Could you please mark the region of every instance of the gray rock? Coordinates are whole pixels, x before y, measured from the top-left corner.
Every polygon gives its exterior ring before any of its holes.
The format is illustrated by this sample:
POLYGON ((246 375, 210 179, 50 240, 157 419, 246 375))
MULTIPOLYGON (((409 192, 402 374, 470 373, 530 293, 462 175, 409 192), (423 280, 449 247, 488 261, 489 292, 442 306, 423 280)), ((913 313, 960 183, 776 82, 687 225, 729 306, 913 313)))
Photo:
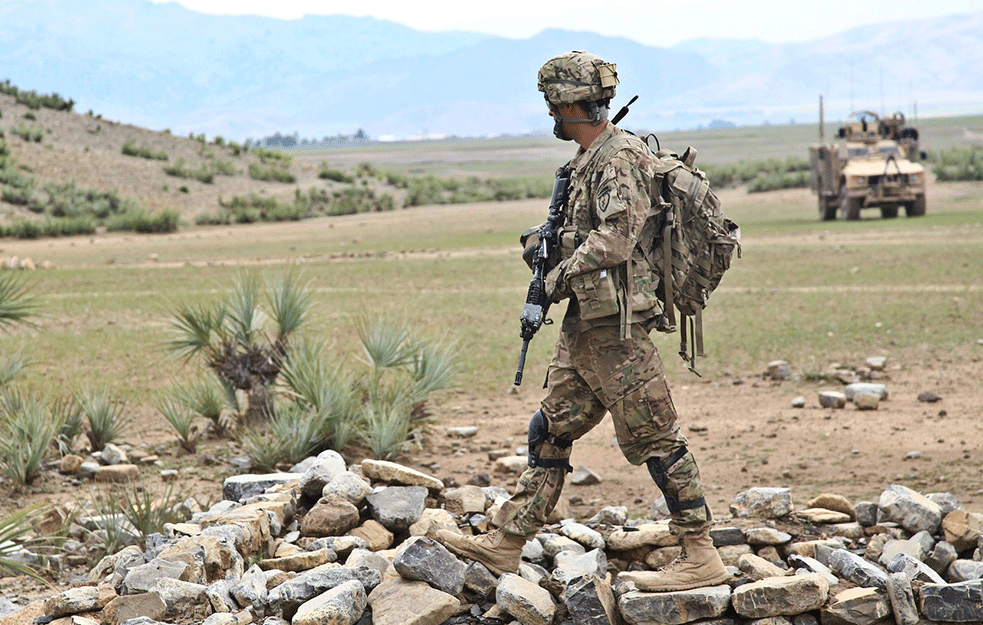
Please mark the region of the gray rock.
POLYGON ((501 579, 496 589, 496 604, 503 610, 518 620, 524 625, 551 625, 556 609, 552 596, 547 590, 532 582, 514 574, 505 574, 501 579))
POLYGON ((668 508, 668 505, 664 496, 660 496, 653 501, 648 510, 648 516, 652 519, 658 520, 671 518, 671 513, 668 508))
POLYGON ((366 549, 366 542, 361 538, 354 536, 329 536, 316 539, 309 544, 306 548, 307 551, 316 551, 327 548, 332 550, 338 555, 339 559, 344 558, 351 554, 355 549, 366 549))
POLYGON ((521 557, 525 560, 535 562, 542 560, 545 556, 545 553, 543 545, 539 540, 534 539, 532 540, 527 540, 523 547, 521 557))
POLYGON ((476 513, 484 513, 487 505, 485 494, 482 488, 474 485, 466 485, 458 488, 450 488, 442 491, 443 503, 443 507, 448 513, 460 516, 476 513))
POLYGON ((854 396, 853 400, 855 407, 859 410, 877 410, 879 407, 880 400, 878 396, 873 393, 859 393, 854 396))
POLYGON ((944 580, 929 566, 911 555, 903 553, 898 553, 884 564, 890 573, 904 573, 910 582, 916 580, 927 583, 944 583, 944 580))
POLYGON ((962 508, 962 504, 950 493, 945 492, 943 493, 931 493, 925 494, 926 498, 935 503, 940 507, 943 518, 951 512, 958 509, 962 508))
POLYGON ((770 361, 768 365, 768 377, 773 380, 788 380, 792 378, 793 374, 791 366, 787 361, 781 360, 770 361))
POLYGON ((576 554, 569 551, 564 551, 557 554, 554 561, 555 566, 552 574, 553 578, 565 584, 569 584, 573 580, 580 577, 595 575, 603 576, 607 568, 607 559, 603 549, 595 549, 584 554, 576 554))
POLYGON ((443 482, 431 476, 397 463, 382 460, 364 459, 360 465, 364 476, 370 480, 405 486, 422 486, 433 492, 437 493, 445 488, 443 482))
POLYGON ((754 580, 761 580, 770 577, 779 577, 787 575, 790 571, 785 570, 757 555, 751 554, 744 554, 738 561, 738 569, 754 580))
POLYGON ((872 625, 891 614, 891 609, 887 596, 875 588, 851 588, 838 593, 828 605, 822 608, 822 623, 843 623, 853 625, 872 625))
POLYGON ((949 566, 959 557, 954 547, 948 541, 939 541, 925 560, 925 564, 941 575, 944 575, 949 566))
POLYGON ((793 625, 819 625, 819 622, 817 618, 811 614, 801 614, 797 615, 792 619, 793 625))
POLYGON ((909 578, 903 573, 893 573, 888 577, 887 590, 896 625, 916 625, 919 620, 919 615, 909 578))
POLYGON ((869 527, 877 524, 877 503, 873 502, 858 502, 855 506, 856 519, 859 524, 865 527, 869 527))
POLYGON ((356 548, 351 551, 345 563, 345 567, 350 568, 365 567, 377 571, 380 575, 380 579, 384 577, 391 563, 389 559, 378 553, 370 551, 364 548, 356 548))
POLYGON ((304 472, 299 481, 299 486, 306 497, 315 500, 321 498, 323 488, 336 476, 346 472, 346 463, 339 453, 333 450, 326 450, 317 456, 314 462, 304 472))
POLYGON ((883 356, 873 356, 869 357, 865 360, 865 364, 873 371, 883 371, 886 365, 887 357, 883 356))
POLYGON ((890 539, 883 546, 881 555, 878 559, 878 563, 888 569, 888 562, 897 555, 904 554, 920 561, 926 554, 923 553, 923 545, 913 538, 905 540, 890 539))
POLYGON ((626 524, 628 517, 626 506, 605 506, 585 523, 589 525, 605 525, 620 526, 626 524))
POLYGON ((227 478, 223 484, 223 499, 236 502, 240 502, 250 497, 264 493, 268 487, 295 481, 299 478, 295 473, 285 472, 261 475, 238 475, 227 478))
MULTIPOLYGON (((412 582, 399 577, 393 577, 381 583, 368 596, 368 602, 371 607, 371 625, 436 625, 444 622, 458 611, 460 603, 457 599, 422 582, 412 582)), ((363 619, 359 624, 369 623, 363 619)))
POLYGON ((747 529, 744 533, 748 544, 756 547, 772 545, 782 545, 790 542, 793 538, 790 534, 771 528, 763 527, 747 529))
POLYGON ((354 624, 360 617, 365 610, 367 603, 367 598, 364 586, 359 581, 351 580, 326 591, 301 605, 297 610, 291 621, 291 625, 305 625, 354 624))
POLYGON ((791 554, 788 558, 788 564, 796 569, 796 573, 813 573, 822 575, 827 581, 830 586, 834 586, 838 584, 839 580, 828 567, 817 560, 817 559, 806 556, 802 556, 795 554, 791 554))
POLYGON ((748 517, 781 518, 791 513, 793 508, 790 488, 763 488, 757 487, 740 493, 730 502, 730 511, 733 516, 740 517, 748 517))
POLYGON ((428 488, 421 486, 391 486, 377 490, 366 497, 367 505, 371 517, 389 530, 397 533, 405 531, 414 523, 420 519, 424 511, 428 488))
POLYGON ((322 488, 321 495, 326 496, 333 495, 341 498, 359 507, 364 500, 372 491, 371 486, 361 477, 350 471, 345 471, 336 475, 322 488))
POLYGON ((464 583, 465 587, 483 597, 490 597, 494 592, 498 582, 498 577, 492 573, 483 565, 477 562, 472 562, 466 567, 464 583))
POLYGON ((562 535, 581 544, 586 550, 597 549, 604 549, 606 545, 604 539, 600 533, 582 524, 574 522, 564 522, 557 531, 562 535))
POLYGON ((941 585, 928 584, 923 586, 920 591, 921 612, 923 617, 932 621, 956 623, 983 623, 983 580, 975 580, 955 584, 941 585))
POLYGON ((963 559, 960 559, 953 562, 949 567, 947 573, 947 579, 951 582, 956 583, 969 581, 983 579, 983 562, 963 559))
POLYGON ((923 530, 935 534, 938 530, 942 521, 941 508, 936 504, 917 492, 907 487, 894 484, 881 493, 878 505, 878 523, 891 522, 897 523, 910 532, 915 533, 923 530))
POLYGON ((349 581, 358 581, 368 591, 381 583, 382 575, 379 571, 362 566, 351 568, 347 567, 307 571, 278 585, 269 592, 269 603, 273 612, 281 612, 285 618, 291 618, 300 605, 330 589, 349 581))
POLYGON ((555 558, 558 553, 565 551, 570 551, 576 554, 583 554, 587 552, 584 546, 571 539, 558 534, 545 533, 547 534, 538 534, 536 538, 541 542, 544 552, 544 556, 550 559, 555 558))
POLYGON ((110 598, 102 593, 98 588, 91 586, 85 586, 66 590, 48 599, 45 605, 45 614, 49 616, 58 617, 92 611, 101 609, 110 598))
POLYGON ((826 603, 829 593, 829 584, 823 576, 815 574, 786 577, 772 577, 740 586, 734 590, 732 601, 733 607, 739 615, 750 618, 761 618, 782 615, 793 615, 817 609, 826 603))
POLYGON ((478 426, 463 426, 461 427, 448 427, 447 432, 448 436, 456 438, 469 438, 474 437, 478 431, 478 426))
POLYGON ((148 592, 159 579, 165 578, 178 579, 182 581, 189 581, 190 567, 188 562, 159 560, 155 560, 129 569, 124 577, 120 594, 132 594, 148 592))
POLYGON ((748 542, 744 531, 737 527, 711 527, 709 534, 713 542, 714 547, 718 548, 727 546, 744 544, 748 542))
POLYGON ((195 608, 203 604, 207 604, 206 589, 204 585, 190 583, 168 578, 162 578, 157 581, 148 594, 153 594, 159 597, 165 607, 165 616, 170 617, 179 616, 193 612, 195 608))
POLYGON ((879 400, 888 400, 888 391, 886 385, 882 384, 860 382, 847 385, 843 391, 848 401, 856 401, 857 395, 867 394, 875 396, 879 400))
POLYGON ((843 393, 836 391, 822 391, 818 393, 818 399, 820 406, 824 408, 839 409, 845 407, 846 403, 846 397, 843 393))
POLYGON ((601 483, 601 477, 595 472, 589 468, 584 466, 578 466, 573 472, 570 479, 570 483, 573 485, 580 486, 595 485, 601 483))
POLYGON ((358 508, 350 502, 335 495, 328 495, 320 499, 308 512, 301 521, 301 535, 309 537, 325 537, 342 535, 358 525, 360 517, 358 508))
POLYGON ((859 556, 842 549, 837 549, 830 554, 828 565, 834 573, 858 586, 866 588, 876 588, 882 590, 886 589, 887 573, 872 563, 859 556))
POLYGON ((239 607, 235 599, 231 593, 231 589, 238 580, 220 579, 206 587, 206 597, 210 604, 214 612, 231 612, 235 610, 239 607))
POLYGON ((616 601, 610 586, 603 577, 595 575, 589 575, 571 581, 564 590, 563 601, 573 621, 578 625, 615 625, 619 623, 616 601))
POLYGON ((405 542, 397 552, 393 560, 394 569, 404 578, 413 581, 422 581, 437 589, 452 595, 458 595, 463 590, 466 565, 449 552, 444 546, 429 538, 423 537, 415 537, 405 542))
POLYGON ((259 566, 254 564, 246 571, 238 581, 231 586, 230 593, 240 607, 251 608, 254 614, 264 615, 268 599, 267 576, 259 566))
POLYGON ((806 404, 806 398, 803 396, 796 396, 791 403, 792 408, 804 408, 806 404))
POLYGON ((130 462, 129 458, 126 452, 118 446, 112 443, 106 443, 102 451, 100 458, 101 462, 106 465, 116 465, 129 464, 130 462))
POLYGON ((724 615, 731 602, 731 591, 729 586, 722 585, 685 591, 653 593, 631 590, 620 595, 618 599, 618 606, 626 621, 634 625, 680 625, 701 619, 713 619, 724 615))

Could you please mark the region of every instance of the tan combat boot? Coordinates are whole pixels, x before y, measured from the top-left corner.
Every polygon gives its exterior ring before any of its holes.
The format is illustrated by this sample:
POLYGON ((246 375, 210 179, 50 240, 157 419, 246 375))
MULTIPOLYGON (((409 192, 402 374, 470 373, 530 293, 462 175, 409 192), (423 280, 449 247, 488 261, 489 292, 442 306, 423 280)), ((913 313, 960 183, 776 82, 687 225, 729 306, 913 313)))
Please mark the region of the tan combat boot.
POLYGON ((641 571, 622 573, 619 578, 633 582, 639 590, 655 592, 678 591, 722 584, 731 579, 731 575, 725 568, 707 530, 699 534, 684 534, 681 539, 682 553, 679 558, 658 571, 641 571))
POLYGON ((525 538, 516 535, 508 534, 496 529, 486 534, 475 536, 465 536, 446 530, 439 530, 436 535, 437 540, 443 544, 451 551, 458 555, 481 563, 497 576, 506 573, 517 573, 521 557, 522 550, 526 542, 525 538))

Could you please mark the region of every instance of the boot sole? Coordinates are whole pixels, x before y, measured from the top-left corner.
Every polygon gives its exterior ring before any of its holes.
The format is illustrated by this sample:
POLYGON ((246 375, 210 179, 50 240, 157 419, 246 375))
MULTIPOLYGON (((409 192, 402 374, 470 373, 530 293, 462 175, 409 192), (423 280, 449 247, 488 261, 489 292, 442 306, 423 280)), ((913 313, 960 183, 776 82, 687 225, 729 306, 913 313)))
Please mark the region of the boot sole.
POLYGON ((516 574, 518 569, 514 570, 503 569, 497 566, 493 565, 478 558, 470 552, 464 550, 460 550, 454 545, 450 543, 444 543, 444 546, 453 553, 458 556, 480 564, 484 566, 497 577, 507 573, 516 574))
POLYGON ((708 580, 701 580, 690 583, 684 583, 672 585, 664 585, 657 588, 653 587, 644 587, 644 584, 636 584, 639 590, 647 592, 669 592, 689 590, 720 585, 729 581, 733 577, 728 573, 724 573, 708 580))

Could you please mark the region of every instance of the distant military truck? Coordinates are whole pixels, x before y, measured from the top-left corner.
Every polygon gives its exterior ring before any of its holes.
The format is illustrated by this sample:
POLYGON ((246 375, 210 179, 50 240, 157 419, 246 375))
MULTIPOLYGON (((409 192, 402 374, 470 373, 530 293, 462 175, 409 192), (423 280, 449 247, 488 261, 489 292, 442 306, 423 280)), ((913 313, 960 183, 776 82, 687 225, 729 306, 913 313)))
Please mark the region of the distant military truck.
POLYGON ((820 113, 820 145, 809 147, 812 172, 810 187, 817 193, 819 214, 822 220, 846 219, 855 220, 860 218, 861 210, 867 208, 880 208, 882 218, 893 218, 898 216, 899 207, 904 207, 907 217, 921 216, 926 212, 925 169, 918 161, 925 157, 919 150, 917 129, 905 125, 905 117, 900 111, 885 119, 870 111, 857 111, 849 116, 832 143, 823 143, 823 121, 820 113))

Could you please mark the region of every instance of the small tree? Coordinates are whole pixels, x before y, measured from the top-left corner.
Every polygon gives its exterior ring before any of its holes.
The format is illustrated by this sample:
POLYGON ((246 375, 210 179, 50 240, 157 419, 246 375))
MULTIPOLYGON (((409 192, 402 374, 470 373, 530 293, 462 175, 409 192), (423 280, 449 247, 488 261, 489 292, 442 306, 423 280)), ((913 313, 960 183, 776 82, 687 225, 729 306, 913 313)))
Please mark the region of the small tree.
POLYGON ((249 399, 245 413, 240 415, 240 425, 251 425, 268 420, 273 413, 275 392, 273 387, 282 367, 291 336, 299 330, 308 318, 313 297, 306 283, 302 284, 297 273, 292 271, 266 284, 266 311, 259 306, 262 298, 258 279, 255 274, 241 273, 235 280, 234 293, 227 299, 210 306, 193 306, 182 304, 176 307, 171 324, 177 335, 168 345, 172 353, 186 360, 202 353, 208 366, 230 387, 244 391, 249 399))

